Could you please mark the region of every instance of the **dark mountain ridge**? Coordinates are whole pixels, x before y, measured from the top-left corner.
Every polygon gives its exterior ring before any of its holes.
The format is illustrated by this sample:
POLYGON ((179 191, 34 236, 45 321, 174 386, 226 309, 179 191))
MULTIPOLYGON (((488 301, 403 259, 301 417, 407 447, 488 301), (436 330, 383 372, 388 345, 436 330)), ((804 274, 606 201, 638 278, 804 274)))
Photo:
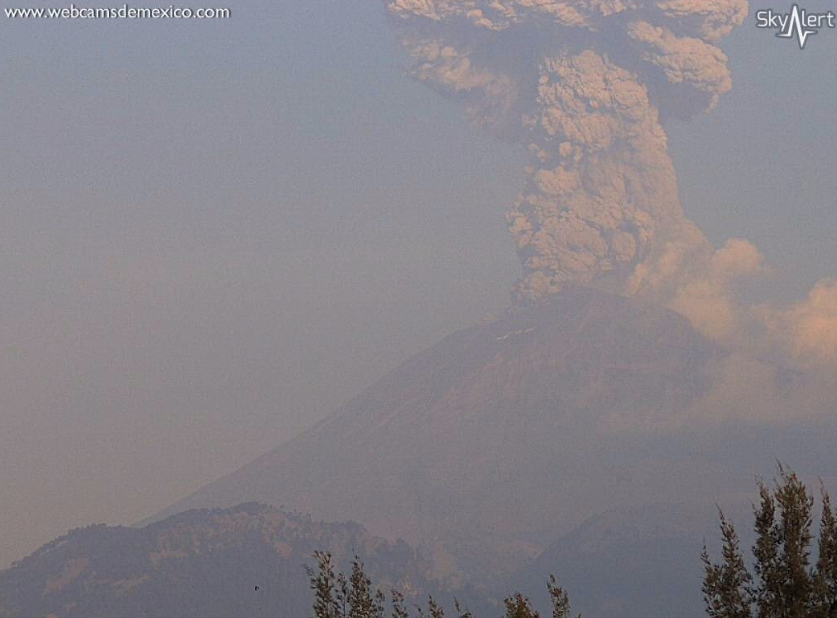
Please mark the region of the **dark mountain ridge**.
POLYGON ((437 590, 428 575, 430 565, 403 542, 393 543, 371 536, 356 523, 327 523, 314 521, 310 517, 252 503, 229 509, 187 511, 143 528, 113 527, 97 525, 73 531, 55 540, 0 574, 0 616, 7 618, 215 618, 271 616, 302 618, 310 613, 311 598, 303 565, 313 564, 312 555, 315 550, 331 551, 341 569, 347 570, 354 555, 361 557, 370 575, 383 586, 398 588, 414 599, 437 590))

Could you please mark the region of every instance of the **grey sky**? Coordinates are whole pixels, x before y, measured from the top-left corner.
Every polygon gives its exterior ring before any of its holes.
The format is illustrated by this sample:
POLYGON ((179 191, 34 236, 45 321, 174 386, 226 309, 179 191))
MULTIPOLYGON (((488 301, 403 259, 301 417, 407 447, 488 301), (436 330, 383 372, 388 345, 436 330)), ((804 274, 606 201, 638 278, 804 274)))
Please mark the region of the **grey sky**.
MULTIPOLYGON (((131 523, 295 434, 402 360, 446 334, 503 308, 519 265, 502 219, 522 180, 522 153, 465 123, 460 108, 405 78, 379 2, 372 0, 236 3, 229 22, 149 23, 0 21, 0 131, 4 146, 0 152, 0 467, 0 565, 74 526, 97 521, 131 523)), ((805 51, 755 28, 752 18, 725 41, 736 86, 710 116, 668 127, 686 211, 718 245, 729 235, 753 240, 777 270, 768 288, 788 300, 801 297, 816 279, 837 274, 837 176, 833 172, 836 31, 813 36, 805 51)), ((784 7, 760 0, 750 5, 784 7)))

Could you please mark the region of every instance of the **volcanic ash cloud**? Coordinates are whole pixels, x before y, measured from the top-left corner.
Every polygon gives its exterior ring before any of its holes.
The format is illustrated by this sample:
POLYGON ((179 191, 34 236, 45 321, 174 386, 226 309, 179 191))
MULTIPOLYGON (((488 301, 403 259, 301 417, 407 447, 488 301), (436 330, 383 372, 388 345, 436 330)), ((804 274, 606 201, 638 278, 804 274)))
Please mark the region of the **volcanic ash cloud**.
POLYGON ((523 267, 523 276, 513 287, 517 302, 533 301, 557 291, 567 284, 591 284, 621 293, 647 295, 669 303, 683 285, 702 270, 714 251, 702 233, 684 217, 662 121, 670 117, 688 117, 712 108, 731 85, 726 56, 714 44, 747 16, 746 0, 391 0, 385 5, 411 58, 411 72, 417 79, 446 95, 463 101, 472 121, 525 145, 530 156, 525 185, 507 218, 523 267))

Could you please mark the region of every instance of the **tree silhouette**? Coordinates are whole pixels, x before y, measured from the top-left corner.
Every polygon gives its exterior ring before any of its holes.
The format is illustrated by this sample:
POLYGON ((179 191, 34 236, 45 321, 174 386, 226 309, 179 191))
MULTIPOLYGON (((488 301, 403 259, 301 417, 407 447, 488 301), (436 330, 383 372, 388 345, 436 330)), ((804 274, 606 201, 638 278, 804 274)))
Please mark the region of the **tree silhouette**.
MULTIPOLYGON (((331 554, 324 552, 315 552, 316 569, 305 567, 314 596, 313 607, 313 618, 385 618, 386 594, 374 587, 359 558, 355 557, 350 577, 335 571, 331 554)), ((504 601, 506 613, 504 618, 540 618, 539 613, 533 609, 529 600, 518 592, 504 601)), ((547 585, 553 608, 553 618, 570 618, 570 606, 568 594, 557 585, 555 578, 551 576, 547 585)), ((410 618, 404 594, 397 590, 390 590, 390 618, 410 618)), ((417 604, 414 614, 416 618, 445 618, 444 608, 431 595, 425 608, 417 604)), ((454 607, 458 618, 476 618, 454 598, 454 607)))
POLYGON ((710 618, 837 618, 837 528, 828 493, 822 488, 822 509, 817 562, 811 567, 811 549, 814 499, 797 475, 780 464, 773 489, 759 481, 759 504, 754 507, 754 523, 756 539, 753 549, 753 577, 747 569, 739 548, 739 541, 733 525, 720 513, 720 525, 723 542, 723 561, 718 564, 713 563, 705 548, 703 553, 704 571, 703 593, 706 612, 710 618))

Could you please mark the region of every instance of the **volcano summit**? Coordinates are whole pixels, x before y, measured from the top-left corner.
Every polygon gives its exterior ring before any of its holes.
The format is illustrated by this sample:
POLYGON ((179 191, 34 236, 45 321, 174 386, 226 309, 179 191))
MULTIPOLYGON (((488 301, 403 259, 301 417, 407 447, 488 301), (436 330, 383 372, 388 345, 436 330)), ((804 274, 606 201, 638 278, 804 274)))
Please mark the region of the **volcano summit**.
POLYGON ((454 333, 428 350, 413 357, 312 429, 172 506, 167 514, 191 508, 229 506, 254 499, 312 513, 315 518, 357 520, 379 535, 402 538, 431 550, 440 573, 488 576, 512 570, 540 552, 545 544, 596 513, 615 508, 683 498, 688 483, 689 499, 718 496, 718 466, 649 447, 657 427, 683 415, 710 389, 712 364, 725 353, 696 332, 683 317, 661 307, 585 288, 571 288, 529 307, 509 310, 502 318, 454 333))

